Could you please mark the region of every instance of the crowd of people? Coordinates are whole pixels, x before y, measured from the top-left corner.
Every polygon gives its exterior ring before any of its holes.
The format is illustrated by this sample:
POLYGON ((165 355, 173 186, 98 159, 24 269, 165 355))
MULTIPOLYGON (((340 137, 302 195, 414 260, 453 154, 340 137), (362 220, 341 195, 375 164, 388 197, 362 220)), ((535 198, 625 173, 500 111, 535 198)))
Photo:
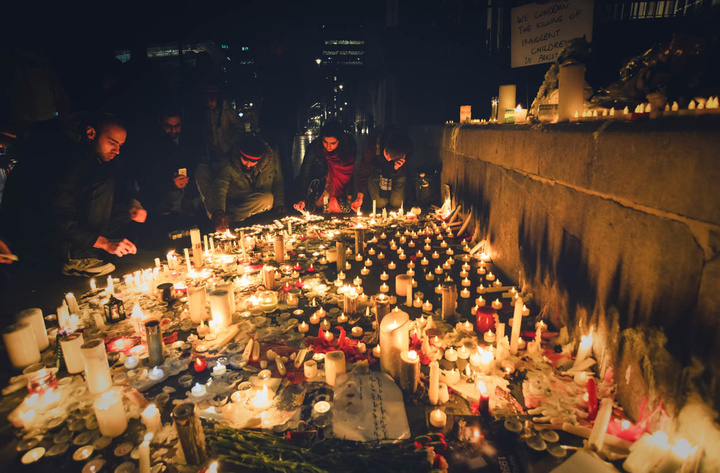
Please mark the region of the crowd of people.
POLYGON ((339 122, 328 121, 307 148, 298 177, 279 160, 277 145, 268 144, 261 133, 254 133, 222 95, 217 83, 208 82, 196 89, 198 109, 190 114, 182 101, 169 100, 157 107, 151 119, 135 121, 129 127, 120 115, 101 111, 63 115, 37 121, 30 130, 16 165, 8 177, 0 208, 0 263, 13 263, 17 257, 59 262, 65 275, 97 277, 114 271, 113 259, 136 253, 140 241, 144 247, 167 250, 168 235, 198 226, 204 230, 224 231, 258 214, 269 212, 284 213, 290 205, 297 210, 330 213, 354 213, 375 203, 378 210, 403 205, 407 164, 413 145, 406 132, 393 127, 370 134, 356 173, 356 142, 339 122), (358 189, 353 192, 353 176, 358 175, 358 189))

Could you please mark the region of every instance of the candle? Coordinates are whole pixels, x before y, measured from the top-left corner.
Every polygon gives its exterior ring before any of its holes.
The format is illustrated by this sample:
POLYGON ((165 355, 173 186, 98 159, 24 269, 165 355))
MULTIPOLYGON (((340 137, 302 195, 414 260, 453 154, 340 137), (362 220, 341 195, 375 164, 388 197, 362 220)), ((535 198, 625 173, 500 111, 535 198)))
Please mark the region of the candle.
POLYGON ((37 343, 34 335, 33 328, 29 323, 22 322, 10 325, 3 331, 3 338, 10 362, 17 369, 24 368, 32 364, 39 362, 41 358, 37 343))
POLYGON ((447 361, 452 362, 453 362, 457 361, 458 357, 458 352, 452 347, 451 347, 444 351, 444 357, 447 361))
POLYGON ((309 322, 314 325, 319 323, 320 322, 320 318, 317 311, 316 310, 309 318, 309 322))
POLYGON ((513 319, 513 323, 510 340, 510 351, 512 355, 516 355, 518 348, 518 339, 519 339, 522 321, 522 300, 518 298, 515 302, 515 305, 513 319))
POLYGON ((598 451, 602 451, 606 433, 612 413, 613 406, 613 402, 611 398, 603 398, 589 438, 589 445, 598 451))
POLYGON ((460 293, 460 294, 462 298, 468 298, 470 297, 470 293, 468 289, 464 287, 460 293))
POLYGON ((81 333, 74 333, 60 338, 60 344, 67 369, 69 374, 74 374, 82 372, 84 370, 84 366, 81 348, 84 343, 83 337, 81 333))
POLYGON ((425 300, 423 304, 422 305, 422 310, 425 312, 432 312, 433 307, 429 300, 425 300))
POLYGON ((339 316, 338 317, 337 322, 340 323, 344 323, 348 321, 348 317, 344 312, 339 316))
POLYGON ((155 319, 151 319, 145 323, 148 358, 148 362, 150 366, 154 366, 156 367, 162 364, 164 360, 164 346, 162 338, 162 332, 159 320, 155 319))
POLYGON ((485 384, 483 381, 478 381, 477 386, 479 394, 479 405, 478 409, 480 416, 485 417, 489 416, 489 393, 485 384))
POLYGON ((457 350, 457 354, 458 358, 467 360, 470 356, 470 351, 464 344, 457 350))
POLYGON ((496 299, 496 300, 492 302, 491 307, 496 310, 498 310, 502 309, 502 305, 503 306, 499 299, 496 299))
POLYGON ((405 391, 409 393, 415 393, 418 386, 420 374, 420 369, 419 356, 415 350, 405 350, 400 353, 401 361, 399 367, 399 386, 405 391))
POLYGON ((324 339, 329 342, 333 340, 334 339, 334 335, 333 333, 329 331, 325 331, 323 334, 324 339))
POLYGON ((590 334, 586 336, 581 336, 581 341, 579 345, 576 357, 573 365, 574 367, 578 365, 587 358, 590 353, 592 349, 593 340, 592 329, 590 334))
POLYGON ((139 447, 139 473, 151 473, 150 447, 150 442, 153 437, 154 433, 147 433, 144 437, 142 442, 139 447))
POLYGON ((326 383, 331 386, 334 386, 338 375, 346 372, 346 363, 344 351, 331 351, 326 353, 325 362, 325 367, 326 383))
POLYGON ((329 320, 325 319, 324 318, 320 324, 320 328, 324 330, 329 330, 331 326, 329 320))
POLYGON ((204 384, 196 383, 191 390, 191 395, 196 398, 199 398, 205 396, 207 392, 207 388, 204 384))
POLYGON ((191 245, 193 253, 193 261, 195 269, 198 270, 203 267, 203 258, 201 238, 200 230, 197 228, 192 228, 190 231, 191 245))
POLYGON ((138 364, 139 364, 138 359, 132 356, 128 356, 125 361, 124 364, 125 368, 129 370, 133 370, 133 369, 137 368, 138 364))
POLYGON ((201 423, 195 411, 195 405, 189 401, 176 406, 173 410, 171 415, 173 419, 182 453, 186 464, 191 465, 199 465, 205 462, 206 456, 206 444, 204 434, 201 423))
MULTIPOLYGON (((201 321, 199 326, 197 328, 197 333, 199 337, 203 338, 209 333, 210 329, 210 327, 204 324, 204 321, 201 321)), ((209 321, 213 323, 215 322, 213 321, 209 321)))
POLYGON ((112 389, 103 393, 94 401, 93 406, 99 429, 103 436, 116 437, 125 432, 128 422, 124 407, 123 408, 122 397, 117 390, 112 389))
POLYGON ((160 367, 156 366, 149 371, 148 376, 150 380, 157 381, 161 380, 164 376, 164 372, 160 367))
POLYGON ((405 350, 407 350, 409 345, 409 336, 407 326, 409 317, 407 313, 397 310, 393 310, 384 317, 380 323, 380 354, 381 370, 396 378, 398 374, 400 354, 405 350))
POLYGON ((383 293, 387 293, 389 290, 389 286, 385 283, 383 283, 380 287, 380 292, 383 293))
POLYGON ((358 338, 362 336, 363 335, 363 331, 362 327, 358 326, 354 326, 351 330, 351 335, 356 338, 358 338))
POLYGON ((432 361, 429 365, 430 370, 429 375, 429 400, 432 405, 437 405, 439 401, 439 365, 437 361, 432 361))
POLYGON ((162 425, 160 412, 156 404, 149 404, 143 411, 141 415, 141 419, 148 433, 155 433, 160 429, 162 425))
POLYGON ((299 324, 298 327, 298 331, 301 333, 307 333, 309 329, 309 325, 304 321, 299 324))
POLYGON ((215 323, 218 329, 224 329, 231 325, 232 321, 232 313, 227 290, 221 289, 216 289, 210 293, 210 306, 212 319, 215 323))
POLYGON ((191 320, 196 324, 207 318, 206 308, 206 292, 204 286, 195 287, 190 285, 187 290, 188 297, 189 313, 191 320))
POLYGON ((189 250, 188 248, 184 248, 184 254, 187 270, 188 272, 192 272, 192 269, 190 257, 189 250))
POLYGON ((98 394, 107 391, 112 385, 112 380, 109 368, 105 346, 102 339, 97 339, 86 342, 81 346, 81 350, 85 368, 85 375, 89 391, 94 394, 98 394))
POLYGON ((393 270, 395 270, 397 266, 395 262, 394 261, 390 261, 390 263, 388 265, 388 269, 393 270))
POLYGON ((215 366, 213 368, 212 375, 218 377, 222 376, 226 373, 227 369, 224 365, 217 361, 215 366))

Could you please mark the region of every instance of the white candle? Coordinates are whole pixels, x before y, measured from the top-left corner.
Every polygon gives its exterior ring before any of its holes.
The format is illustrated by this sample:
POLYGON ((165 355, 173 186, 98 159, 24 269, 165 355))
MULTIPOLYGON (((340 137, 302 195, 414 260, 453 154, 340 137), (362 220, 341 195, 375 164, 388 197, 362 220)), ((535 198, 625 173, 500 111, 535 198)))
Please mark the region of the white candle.
POLYGON ((198 324, 202 321, 207 319, 206 304, 206 292, 204 286, 195 287, 190 285, 187 289, 189 309, 189 314, 191 319, 194 323, 198 324))
POLYGON ((196 398, 199 398, 205 396, 207 392, 207 388, 204 384, 196 383, 191 390, 191 395, 196 398))
POLYGON ((148 433, 155 433, 160 430, 162 424, 160 412, 158 408, 155 404, 149 404, 143 411, 141 415, 141 419, 148 433))
POLYGON ((458 358, 458 354, 454 347, 451 347, 446 350, 445 349, 444 355, 445 359, 450 362, 456 362, 458 358))
POLYGON ((137 368, 138 364, 139 364, 138 359, 132 356, 128 356, 124 364, 125 368, 129 370, 131 370, 137 368))
POLYGON ((363 331, 362 327, 358 326, 354 326, 353 328, 352 326, 351 332, 352 336, 358 338, 362 336, 363 335, 363 331))
POLYGON ((16 321, 19 323, 24 323, 30 325, 32 329, 38 349, 42 351, 48 347, 49 343, 44 320, 42 310, 38 308, 29 308, 31 309, 26 309, 16 314, 16 321))
POLYGON ((439 373, 440 375, 439 365, 437 361, 432 361, 429 365, 430 370, 429 375, 429 400, 432 405, 437 405, 439 401, 439 373))
POLYGON ((331 351, 326 353, 325 362, 325 367, 326 383, 331 386, 335 385, 337 376, 346 372, 346 363, 344 351, 331 351))
POLYGON ((309 326, 304 320, 302 323, 298 325, 298 330, 300 333, 304 333, 308 332, 309 328, 309 326))
POLYGON ((213 376, 221 376, 225 374, 227 370, 227 368, 223 364, 218 361, 217 361, 215 366, 213 368, 213 373, 212 371, 213 376))
POLYGON ((97 398, 93 404, 94 411, 96 416, 100 432, 105 436, 112 437, 116 437, 124 433, 127 427, 127 418, 122 401, 122 397, 119 392, 113 389, 105 392, 97 398))
POLYGON ((201 238, 200 230, 198 228, 194 228, 190 230, 191 245, 193 252, 193 262, 196 270, 202 269, 203 265, 203 258, 201 238))
POLYGON ((515 301, 515 305, 513 319, 513 324, 511 332, 510 343, 510 352, 512 355, 516 355, 518 350, 518 343, 520 335, 520 331, 522 322, 522 308, 523 304, 521 299, 519 298, 515 301))
POLYGON ((589 445, 595 447, 597 451, 602 451, 603 446, 606 433, 612 413, 613 403, 612 398, 603 398, 589 438, 589 445))
POLYGON ((232 314, 227 290, 221 289, 217 289, 210 293, 210 306, 212 319, 215 323, 218 329, 224 329, 231 325, 232 321, 232 314))
POLYGON ((592 349, 593 341, 593 335, 591 330, 590 334, 586 336, 582 336, 581 339, 573 366, 575 367, 586 359, 590 353, 592 349))
POLYGON ((190 257, 189 250, 188 248, 184 248, 184 255, 187 269, 188 273, 192 271, 192 267, 190 257))
POLYGON ((389 374, 395 378, 398 373, 400 354, 409 347, 409 335, 407 327, 409 317, 407 313, 397 310, 393 310, 384 317, 380 323, 380 359, 382 371, 389 374))
MULTIPOLYGON (((503 306, 499 299, 496 299, 496 300, 492 302, 491 307, 496 310, 498 310, 502 309, 502 305, 503 306)), ((520 310, 521 312, 521 309, 520 310)))
POLYGON ((82 333, 74 333, 64 337, 60 338, 60 342, 68 373, 75 374, 82 372, 84 370, 84 366, 81 347, 84 343, 82 333))
POLYGON ((85 369, 85 375, 90 393, 97 394, 102 393, 108 390, 112 385, 112 380, 109 368, 105 346, 102 339, 95 339, 84 343, 81 348, 85 369))
POLYGON ((149 371, 148 376, 149 380, 157 381, 161 380, 164 376, 164 372, 160 367, 156 366, 149 371))
POLYGON ((139 473, 151 473, 150 447, 150 442, 153 437, 153 433, 147 433, 144 437, 143 441, 139 447, 139 473))
POLYGON ((447 417, 445 413, 437 408, 431 412, 430 417, 430 422, 432 426, 439 428, 445 427, 447 421, 447 417))
POLYGON ((317 366, 317 362, 314 360, 308 360, 303 363, 304 374, 307 379, 311 379, 316 377, 318 372, 317 366))

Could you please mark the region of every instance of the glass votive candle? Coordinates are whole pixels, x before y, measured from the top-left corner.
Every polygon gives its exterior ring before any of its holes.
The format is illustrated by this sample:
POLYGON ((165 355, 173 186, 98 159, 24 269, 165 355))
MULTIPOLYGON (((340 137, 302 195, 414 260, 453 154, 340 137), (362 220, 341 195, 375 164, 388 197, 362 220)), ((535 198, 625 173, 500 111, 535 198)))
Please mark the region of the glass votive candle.
POLYGON ((57 368, 48 368, 42 363, 36 363, 27 367, 23 370, 23 374, 26 376, 28 393, 41 395, 45 393, 48 389, 55 388, 57 384, 57 378, 56 376, 57 368))

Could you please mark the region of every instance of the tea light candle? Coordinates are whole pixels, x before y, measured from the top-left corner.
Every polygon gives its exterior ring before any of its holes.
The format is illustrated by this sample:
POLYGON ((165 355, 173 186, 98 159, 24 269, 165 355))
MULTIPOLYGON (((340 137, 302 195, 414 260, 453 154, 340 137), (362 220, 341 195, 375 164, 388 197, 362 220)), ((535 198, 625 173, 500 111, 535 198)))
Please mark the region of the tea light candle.
POLYGON ((478 275, 485 275, 486 273, 487 272, 485 267, 481 266, 479 266, 476 271, 478 275))
POLYGON ((330 329, 331 325, 329 321, 330 320, 325 319, 324 318, 320 324, 320 328, 327 331, 328 330, 330 329))
MULTIPOLYGON (((443 240, 444 241, 441 241, 440 245, 442 248, 446 248, 448 247, 448 243, 447 242, 443 240)), ((448 236, 450 236, 449 234, 448 236)))
POLYGON ((371 246, 368 250, 368 254, 371 255, 371 256, 376 254, 376 250, 372 247, 371 246))
POLYGON ((430 422, 432 426, 437 428, 441 428, 445 427, 447 421, 447 417, 445 413, 437 408, 431 412, 430 417, 430 422))
POLYGON ((458 352, 451 345, 451 347, 444 351, 444 357, 447 361, 452 362, 456 362, 458 358, 458 352))
POLYGON ((389 275, 384 271, 383 272, 380 276, 380 280, 383 281, 387 281, 389 279, 389 275))
POLYGON ((528 307, 527 309, 527 306, 523 305, 522 312, 522 316, 525 317, 530 315, 530 311, 528 307))
MULTIPOLYGON (((466 262, 462 265, 462 270, 464 271, 468 271, 471 269, 470 265, 466 262)), ((467 256, 466 254, 463 258, 463 261, 468 261, 469 260, 465 259, 467 256)))
POLYGON ((383 231, 380 236, 380 239, 386 239, 387 237, 387 236, 383 231))
POLYGON ((323 338, 327 341, 329 342, 333 340, 334 339, 334 335, 333 333, 329 331, 325 331, 323 334, 323 338))
POLYGON ((479 307, 484 307, 486 304, 486 300, 481 296, 479 296, 476 300, 476 306, 479 307))
POLYGON ((117 390, 111 389, 103 393, 94 401, 93 406, 99 429, 103 436, 116 437, 124 433, 127 428, 127 418, 122 401, 122 397, 117 390))
POLYGON ((124 365, 126 369, 131 370, 137 368, 138 364, 139 364, 138 359, 132 356, 128 356, 125 361, 124 365))
POLYGON ((351 335, 356 338, 358 338, 362 336, 363 335, 363 331, 362 327, 358 326, 353 326, 351 330, 351 335))
POLYGON ((346 274, 342 271, 341 271, 337 274, 337 278, 342 281, 344 281, 346 277, 346 274))
POLYGON ((462 345, 457 352, 457 354, 458 358, 466 360, 470 357, 470 350, 464 345, 462 345))
POLYGON ((442 292, 442 285, 440 284, 438 284, 435 288, 434 292, 437 294, 441 294, 442 292))
POLYGON ((383 283, 380 287, 379 289, 381 293, 387 293, 389 290, 389 286, 385 283, 383 283))
POLYGON ((314 325, 319 323, 320 322, 320 318, 317 312, 316 310, 316 312, 312 314, 309 318, 309 322, 314 325))
POLYGON ((496 279, 495 275, 491 272, 486 275, 486 280, 490 282, 494 281, 496 279))
POLYGON ((207 389, 205 385, 204 384, 196 383, 191 390, 191 395, 196 398, 204 397, 207 393, 207 389))
POLYGON ((448 248, 446 251, 446 255, 452 256, 453 254, 454 256, 454 250, 453 252, 452 248, 448 248))
POLYGON ((398 254, 398 258, 403 261, 407 259, 407 257, 405 253, 401 249, 398 254))
POLYGON ((443 267, 439 266, 433 271, 438 275, 442 275, 444 272, 444 271, 443 267))
POLYGON ((155 381, 161 380, 164 376, 164 372, 160 367, 156 366, 149 371, 148 376, 149 379, 155 381))
POLYGON ((423 304, 422 305, 422 310, 426 312, 431 312, 433 307, 429 300, 425 300, 423 304))
POLYGON ((436 251, 434 251, 431 256, 433 260, 434 259, 439 259, 439 253, 436 251))
POLYGON ((461 283, 463 287, 469 287, 471 284, 471 282, 466 276, 461 283))
POLYGON ((356 261, 361 261, 363 260, 363 256, 362 255, 358 253, 355 258, 356 261))
POLYGON ((343 311, 340 316, 338 316, 337 322, 340 323, 344 323, 348 321, 348 318, 343 311))
POLYGON ((370 269, 366 267, 363 267, 360 271, 361 275, 366 276, 370 274, 370 269))
POLYGON ((397 250, 397 248, 398 248, 396 243, 393 238, 393 240, 390 241, 390 249, 393 250, 397 250))
POLYGON ((397 269, 396 268, 396 263, 394 261, 390 261, 390 263, 388 265, 388 269, 393 270, 397 269))
POLYGON ((481 284, 480 284, 477 289, 477 291, 479 294, 483 294, 487 292, 487 289, 481 284))
POLYGON ((309 329, 309 325, 304 321, 298 325, 298 331, 301 333, 307 333, 309 329))
POLYGON ((222 376, 226 373, 227 369, 226 366, 217 361, 215 367, 214 365, 212 375, 215 376, 222 376))
POLYGON ((203 371, 207 368, 207 361, 202 357, 198 357, 193 365, 194 370, 199 373, 203 371))
MULTIPOLYGON (((451 268, 451 266, 449 262, 445 262, 442 266, 442 269, 445 270, 450 270, 451 268)), ((437 274, 437 269, 436 272, 437 274)))
POLYGON ((491 307, 496 310, 500 310, 503 307, 502 302, 499 301, 499 299, 496 299, 496 300, 492 302, 491 307))
POLYGON ((496 339, 495 333, 491 330, 489 330, 483 334, 483 340, 487 343, 494 343, 496 339))
POLYGON ((466 286, 465 289, 464 287, 460 293, 460 296, 463 298, 469 298, 470 296, 470 291, 469 291, 466 286))
POLYGON ((357 347, 357 352, 361 354, 362 354, 366 353, 367 349, 366 344, 362 342, 358 342, 357 347))
POLYGON ((451 385, 459 381, 460 379, 460 372, 456 369, 454 368, 449 371, 446 371, 444 374, 445 380, 447 384, 451 385))

